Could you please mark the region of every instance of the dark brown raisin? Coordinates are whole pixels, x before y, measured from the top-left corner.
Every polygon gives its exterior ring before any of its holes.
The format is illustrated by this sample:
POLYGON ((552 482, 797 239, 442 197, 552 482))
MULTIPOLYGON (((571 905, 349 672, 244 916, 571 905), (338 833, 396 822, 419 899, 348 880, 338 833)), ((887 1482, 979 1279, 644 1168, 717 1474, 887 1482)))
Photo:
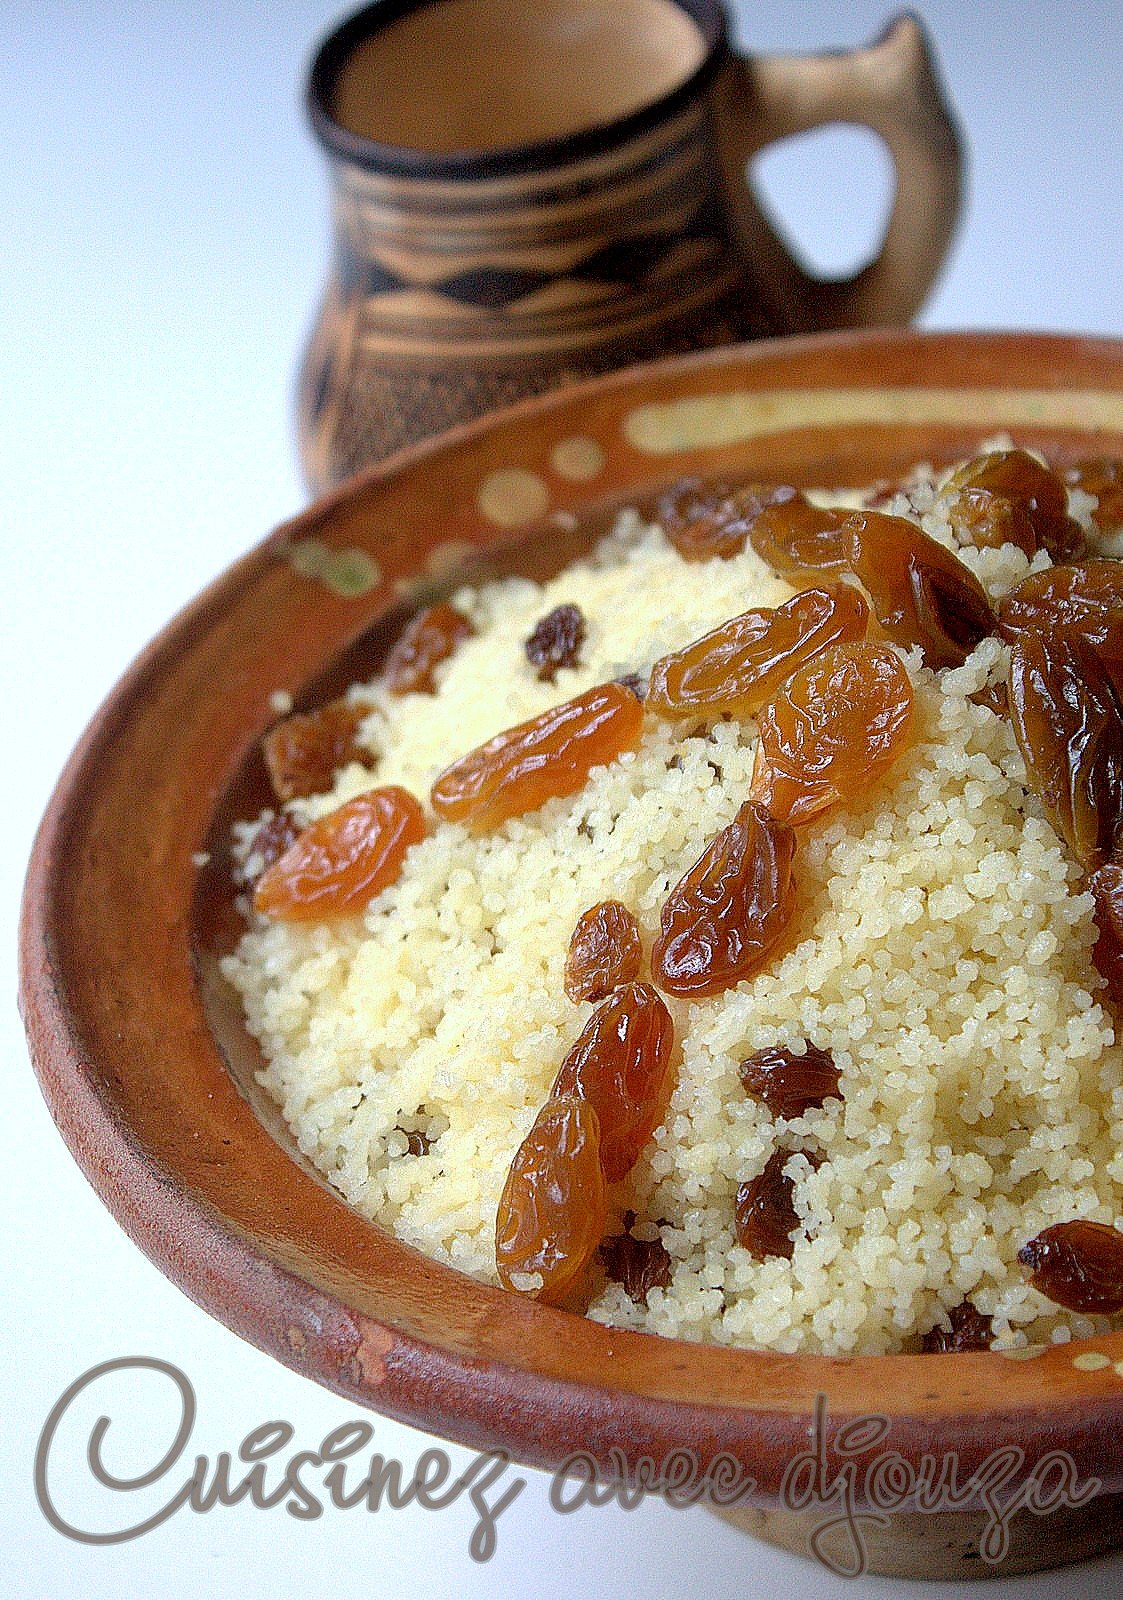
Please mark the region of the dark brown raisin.
POLYGON ((654 1287, 665 1288, 669 1286, 671 1275, 671 1259, 660 1237, 650 1240, 642 1240, 635 1237, 629 1230, 622 1235, 607 1238, 599 1245, 599 1255, 607 1276, 612 1280, 621 1284, 629 1298, 636 1304, 646 1305, 649 1292, 654 1287))
POLYGON ((1032 1285, 1047 1298, 1069 1310, 1089 1314, 1113 1315, 1123 1308, 1123 1233, 1108 1225, 1082 1219, 1051 1225, 1018 1250, 1018 1259, 1030 1272, 1032 1285))
POLYGON ((431 1142, 426 1134, 418 1130, 405 1130, 400 1128, 396 1131, 404 1133, 407 1141, 407 1153, 412 1157, 419 1157, 428 1153, 431 1142))
POLYGON ((526 655, 541 681, 553 682, 559 669, 576 667, 586 630, 583 615, 578 607, 568 603, 557 606, 540 619, 524 644, 526 655))
POLYGON ((783 1169, 794 1152, 778 1148, 769 1158, 762 1172, 739 1187, 736 1199, 736 1230, 738 1242, 759 1261, 773 1257, 793 1258, 794 1245, 791 1235, 801 1222, 794 1208, 792 1180, 784 1174, 783 1169))
POLYGON ((922 1336, 922 1352, 928 1354, 955 1353, 990 1349, 992 1333, 992 1320, 977 1309, 968 1298, 948 1312, 950 1329, 935 1326, 922 1336))
POLYGON ((828 1098, 840 1098, 839 1071, 830 1052, 805 1041, 805 1048, 799 1055, 784 1047, 761 1049, 740 1064, 741 1081, 747 1093, 764 1103, 774 1116, 788 1119, 802 1116, 807 1110, 821 1107, 828 1098))

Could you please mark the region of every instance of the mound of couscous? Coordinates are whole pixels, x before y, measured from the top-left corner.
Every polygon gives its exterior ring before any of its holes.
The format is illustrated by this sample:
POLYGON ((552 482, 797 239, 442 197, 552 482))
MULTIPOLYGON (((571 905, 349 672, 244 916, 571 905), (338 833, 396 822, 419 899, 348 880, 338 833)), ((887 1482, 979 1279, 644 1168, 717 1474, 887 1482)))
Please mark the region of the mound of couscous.
MULTIPOLYGON (((659 1245, 662 1266, 640 1295, 602 1264, 591 1278, 591 1317, 671 1336, 789 1352, 884 1353, 920 1348, 920 1338, 969 1301, 999 1347, 1082 1337, 1111 1323, 1055 1304, 1029 1283, 1017 1252, 1047 1227, 1076 1217, 1113 1225, 1123 1214, 1123 1051, 1093 951, 1097 931, 1084 875, 1027 782, 1026 765, 995 689, 1008 679, 1010 646, 988 635, 956 667, 933 672, 917 648, 898 650, 914 694, 913 737, 886 774, 799 829, 794 920, 776 959, 721 993, 696 999, 662 996, 675 1022, 675 1081, 668 1108, 626 1180, 609 1188, 608 1236, 659 1245), (834 1060, 839 1091, 796 1117, 780 1117, 744 1088, 742 1062, 774 1046, 799 1054, 810 1044, 834 1060), (780 1150, 796 1216, 790 1253, 757 1257, 738 1240, 737 1193, 780 1150)), ((581 788, 482 833, 438 817, 406 852, 399 876, 355 916, 295 923, 248 910, 249 928, 224 967, 269 1062, 262 1076, 302 1151, 357 1210, 453 1268, 496 1282, 496 1211, 509 1167, 594 1005, 566 998, 564 968, 575 924, 591 905, 611 899, 628 908, 650 953, 668 893, 738 812, 753 780, 757 719, 726 716, 680 723, 646 715, 638 747, 591 771, 581 788)), ((514 577, 459 591, 451 603, 472 625, 420 692, 391 694, 382 676, 352 689, 356 742, 327 791, 288 800, 285 813, 302 826, 378 783, 424 798, 452 758, 594 685, 649 671, 654 662, 750 607, 777 607, 796 591, 748 546, 723 558, 685 562, 658 527, 626 513, 602 546, 544 586, 514 577), (526 646, 543 616, 562 605, 577 608, 582 630, 575 663, 540 676, 526 646)), ((993 601, 1051 559, 1042 549, 957 547, 936 476, 921 469, 882 508, 915 521, 974 572, 993 601)), ((238 830, 246 881, 259 872, 259 821, 238 830)), ((1095 540, 1094 499, 1071 491, 1069 508, 1095 540)))

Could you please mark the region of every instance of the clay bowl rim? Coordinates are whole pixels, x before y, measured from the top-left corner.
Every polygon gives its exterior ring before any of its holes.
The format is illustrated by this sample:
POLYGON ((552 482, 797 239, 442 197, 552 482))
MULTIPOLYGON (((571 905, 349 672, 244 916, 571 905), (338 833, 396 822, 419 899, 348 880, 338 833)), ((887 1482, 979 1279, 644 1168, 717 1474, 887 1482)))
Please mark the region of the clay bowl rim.
MULTIPOLYGON (((895 331, 767 341, 632 368, 524 403, 399 455, 327 495, 248 552, 165 627, 119 681, 70 757, 39 828, 25 885, 20 944, 20 1002, 46 1103, 84 1173, 131 1237, 191 1298, 261 1350, 356 1402, 477 1448, 503 1448, 516 1460, 549 1468, 582 1451, 602 1468, 690 1448, 700 1471, 729 1455, 754 1479, 756 1503, 775 1504, 788 1462, 806 1446, 817 1395, 828 1397, 828 1437, 853 1416, 884 1416, 882 1444, 915 1463, 934 1450, 956 1451, 965 1474, 999 1443, 1020 1445, 1030 1461, 1063 1443, 1083 1476, 1095 1475, 1106 1492, 1123 1487, 1123 1331, 1016 1360, 999 1354, 833 1358, 735 1350, 613 1329, 482 1285, 423 1257, 363 1219, 283 1151, 233 1083, 205 1013, 196 960, 198 872, 191 859, 211 834, 216 806, 268 722, 262 667, 250 692, 234 674, 218 697, 205 670, 230 665, 231 637, 269 609, 275 633, 299 614, 284 643, 297 683, 305 683, 390 603, 394 559, 416 573, 416 553, 393 558, 385 510, 424 479, 448 529, 480 525, 466 488, 509 447, 545 443, 645 406, 690 405, 704 395, 813 396, 836 385, 880 399, 895 388, 930 397, 946 387, 1059 397, 1100 395, 1113 421, 1097 430, 1123 453, 1123 341, 1038 333, 923 333, 895 331), (294 548, 351 549, 365 537, 384 559, 385 578, 357 601, 294 569, 294 548), (129 819, 153 795, 172 807, 154 831, 129 836, 129 819)), ((903 464, 916 452, 917 424, 808 425, 646 464, 652 483, 812 433, 837 447, 832 460, 868 460, 873 437, 903 464)), ((1098 432, 1077 419, 1024 422, 1019 438, 1060 437, 1079 455, 1098 432)), ((639 482, 616 426, 599 492, 639 482)), ((944 455, 979 437, 980 424, 954 420, 940 436, 944 455)), ((580 509, 596 501, 592 488, 556 485, 580 509)), ((803 466, 823 470, 804 443, 803 466)))

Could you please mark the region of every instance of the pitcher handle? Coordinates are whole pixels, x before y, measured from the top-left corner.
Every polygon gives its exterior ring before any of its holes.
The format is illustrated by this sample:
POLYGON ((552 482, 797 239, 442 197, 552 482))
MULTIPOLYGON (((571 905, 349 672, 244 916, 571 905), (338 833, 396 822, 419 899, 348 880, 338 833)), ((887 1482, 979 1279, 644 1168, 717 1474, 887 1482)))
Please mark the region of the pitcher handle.
POLYGON ((963 158, 960 136, 943 96, 924 30, 915 16, 903 14, 870 46, 843 54, 751 58, 731 57, 716 86, 716 135, 735 236, 754 280, 753 287, 782 332, 907 323, 923 301, 949 248, 960 206, 963 158), (872 129, 887 145, 895 168, 896 191, 884 238, 877 257, 848 280, 820 280, 804 270, 771 225, 756 198, 746 171, 750 157, 773 141, 832 122, 856 123, 872 129))

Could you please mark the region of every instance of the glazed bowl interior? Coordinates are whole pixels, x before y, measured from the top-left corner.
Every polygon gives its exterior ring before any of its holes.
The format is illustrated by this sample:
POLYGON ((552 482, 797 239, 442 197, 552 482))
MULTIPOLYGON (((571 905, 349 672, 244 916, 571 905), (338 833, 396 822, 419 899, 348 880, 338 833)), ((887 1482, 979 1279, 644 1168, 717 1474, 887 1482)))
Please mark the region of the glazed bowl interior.
POLYGON ((582 1449, 604 1463, 614 1447, 630 1461, 688 1446, 702 1465, 729 1453, 754 1477, 762 1504, 775 1499, 787 1460, 804 1446, 817 1395, 826 1395, 832 1420, 875 1411, 888 1419, 887 1445, 913 1460, 935 1445, 959 1452, 965 1469, 992 1449, 997 1429, 1028 1450, 1064 1438, 1081 1471, 1122 1487, 1123 1333, 1039 1352, 938 1357, 797 1357, 684 1343, 606 1327, 480 1284, 420 1255, 359 1215, 310 1167, 254 1077, 262 1061, 216 964, 238 936, 228 853, 229 825, 270 801, 258 747, 277 690, 311 706, 374 670, 409 612, 466 577, 501 571, 547 577, 588 547, 624 503, 649 508, 662 486, 687 473, 858 487, 894 477, 917 460, 948 463, 1002 430, 1060 463, 1123 451, 1123 344, 1055 336, 886 333, 766 343, 635 369, 516 408, 396 459, 319 502, 236 564, 153 642, 99 713, 62 776, 37 842, 24 903, 21 996, 34 1058, 50 1108, 89 1179, 136 1241, 187 1293, 244 1337, 332 1389, 433 1431, 547 1467, 582 1449))

